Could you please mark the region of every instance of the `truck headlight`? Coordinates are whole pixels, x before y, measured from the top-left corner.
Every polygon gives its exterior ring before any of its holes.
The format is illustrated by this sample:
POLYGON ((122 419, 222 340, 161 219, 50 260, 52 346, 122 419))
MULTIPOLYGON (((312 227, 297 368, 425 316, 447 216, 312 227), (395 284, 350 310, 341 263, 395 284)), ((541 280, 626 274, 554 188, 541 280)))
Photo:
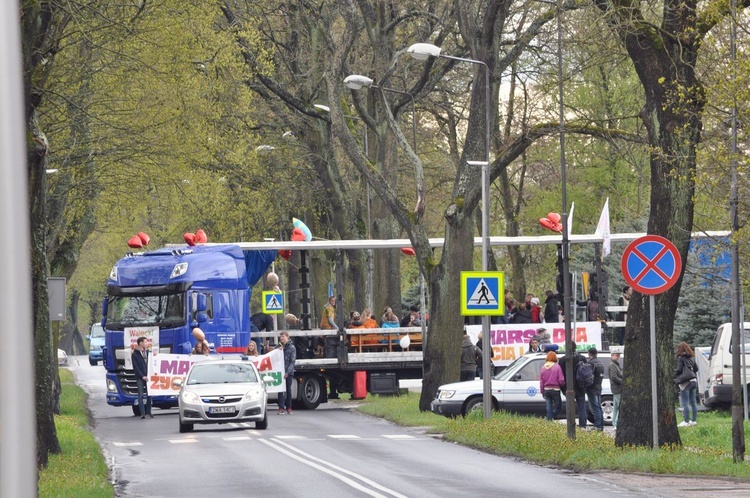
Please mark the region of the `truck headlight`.
POLYGON ((182 393, 182 401, 186 403, 193 404, 200 404, 200 399, 197 394, 191 391, 186 391, 182 393))
POLYGON ((107 379, 107 391, 112 393, 116 393, 117 391, 117 387, 116 383, 112 380, 111 379, 107 379))
POLYGON ((250 402, 255 401, 260 399, 262 394, 262 390, 258 388, 253 388, 244 395, 243 400, 244 401, 250 402))
POLYGON ((455 395, 456 391, 452 390, 443 390, 439 392, 438 400, 439 399, 449 399, 453 397, 455 395))

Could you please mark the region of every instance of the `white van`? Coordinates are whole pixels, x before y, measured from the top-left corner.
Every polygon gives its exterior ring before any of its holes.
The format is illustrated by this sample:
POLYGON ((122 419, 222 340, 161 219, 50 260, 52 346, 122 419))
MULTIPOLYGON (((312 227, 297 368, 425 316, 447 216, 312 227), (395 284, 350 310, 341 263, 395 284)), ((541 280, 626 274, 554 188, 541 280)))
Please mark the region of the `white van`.
MULTIPOLYGON (((710 407, 721 405, 730 405, 732 398, 732 390, 733 380, 732 367, 733 363, 732 358, 733 345, 731 341, 732 323, 726 323, 719 326, 708 357, 707 371, 702 373, 703 363, 699 361, 699 388, 703 405, 710 407)), ((742 326, 741 335, 745 353, 746 377, 750 381, 750 322, 745 322, 742 326)), ((696 351, 697 356, 701 351, 696 351)))

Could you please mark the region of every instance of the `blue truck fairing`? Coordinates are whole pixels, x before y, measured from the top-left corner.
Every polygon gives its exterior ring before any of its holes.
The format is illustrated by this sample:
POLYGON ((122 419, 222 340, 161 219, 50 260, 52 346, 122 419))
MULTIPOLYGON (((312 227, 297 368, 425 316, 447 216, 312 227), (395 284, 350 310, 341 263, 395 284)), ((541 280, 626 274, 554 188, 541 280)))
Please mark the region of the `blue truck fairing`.
MULTIPOLYGON (((106 313, 103 323, 105 331, 104 365, 107 372, 107 403, 116 406, 134 405, 137 401, 137 387, 132 369, 126 368, 126 350, 131 348, 130 340, 125 344, 125 331, 137 328, 158 329, 158 353, 189 354, 196 343, 191 330, 198 326, 205 333, 206 339, 218 353, 243 352, 250 339, 250 313, 249 306, 252 288, 275 258, 278 251, 243 251, 235 245, 207 245, 203 246, 166 248, 124 257, 114 266, 107 284, 107 298, 106 313), (198 302, 206 302, 206 309, 199 309, 198 302)), ((153 397, 153 406, 162 407, 177 406, 177 397, 153 397)))

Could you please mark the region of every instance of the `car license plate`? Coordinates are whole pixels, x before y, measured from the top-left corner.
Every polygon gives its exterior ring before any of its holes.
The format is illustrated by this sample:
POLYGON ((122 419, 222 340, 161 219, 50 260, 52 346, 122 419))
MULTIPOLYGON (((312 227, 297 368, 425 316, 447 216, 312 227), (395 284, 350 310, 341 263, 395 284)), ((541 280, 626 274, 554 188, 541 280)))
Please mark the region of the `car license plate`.
POLYGON ((210 407, 209 412, 214 414, 225 413, 234 413, 236 410, 234 406, 227 406, 223 407, 210 407))

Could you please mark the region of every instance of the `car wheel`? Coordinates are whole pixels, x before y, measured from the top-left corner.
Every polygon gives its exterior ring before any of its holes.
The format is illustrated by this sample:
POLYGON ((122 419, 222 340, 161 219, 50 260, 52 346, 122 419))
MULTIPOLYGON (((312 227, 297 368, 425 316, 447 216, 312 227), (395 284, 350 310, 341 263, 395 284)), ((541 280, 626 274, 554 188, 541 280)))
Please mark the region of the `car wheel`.
POLYGON ((137 404, 135 405, 131 405, 132 411, 134 415, 135 416, 139 416, 141 415, 140 410, 138 405, 137 404))
POLYGON ((194 428, 194 424, 186 423, 182 423, 182 421, 179 421, 179 432, 182 433, 192 432, 194 428))
POLYGON ((89 361, 89 362, 91 366, 95 366, 99 363, 98 362, 97 360, 94 360, 90 358, 89 361))
POLYGON ((255 424, 255 429, 262 430, 263 430, 267 429, 268 425, 268 417, 267 410, 264 414, 264 419, 261 421, 256 421, 255 424))
POLYGON ((612 424, 614 408, 614 403, 612 398, 602 398, 601 403, 604 424, 612 424))
POLYGON ((483 397, 475 397, 468 400, 465 405, 463 413, 465 417, 466 416, 473 412, 479 413, 483 412, 483 397))
POLYGON ((300 392, 299 398, 304 408, 311 410, 316 409, 320 404, 322 400, 323 392, 322 384, 319 377, 316 375, 309 375, 304 377, 301 383, 299 384, 300 392))

